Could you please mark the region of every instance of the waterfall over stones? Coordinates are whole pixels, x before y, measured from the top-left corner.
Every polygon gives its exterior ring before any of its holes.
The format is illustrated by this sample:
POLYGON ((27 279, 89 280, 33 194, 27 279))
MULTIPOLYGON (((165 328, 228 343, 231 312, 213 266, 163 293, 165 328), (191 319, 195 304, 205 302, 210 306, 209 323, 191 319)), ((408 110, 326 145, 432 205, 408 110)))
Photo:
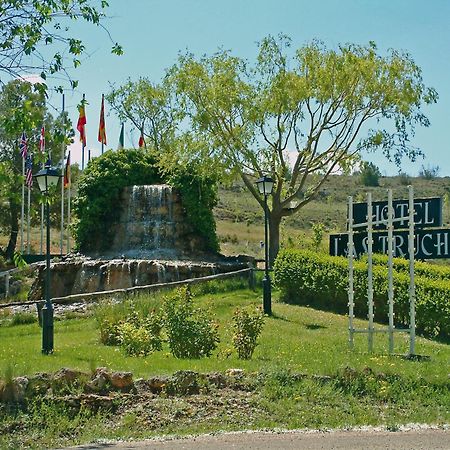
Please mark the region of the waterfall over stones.
MULTIPOLYGON (((122 192, 120 206, 116 209, 120 219, 111 229, 114 236, 111 247, 104 254, 87 256, 77 255, 66 257, 64 262, 55 262, 51 264, 51 291, 53 297, 61 297, 69 295, 128 288, 182 280, 237 270, 248 267, 249 259, 226 258, 221 255, 208 252, 205 239, 193 230, 186 217, 180 194, 168 184, 126 187, 122 192)), ((44 265, 42 265, 29 294, 29 300, 43 299, 44 291, 44 265)))
POLYGON ((130 258, 143 258, 176 259, 188 257, 202 253, 206 247, 205 243, 201 236, 196 235, 186 219, 179 193, 170 186, 164 185, 131 186, 124 189, 121 200, 123 205, 118 224, 114 228, 114 238, 110 253, 116 256, 123 255, 130 258))

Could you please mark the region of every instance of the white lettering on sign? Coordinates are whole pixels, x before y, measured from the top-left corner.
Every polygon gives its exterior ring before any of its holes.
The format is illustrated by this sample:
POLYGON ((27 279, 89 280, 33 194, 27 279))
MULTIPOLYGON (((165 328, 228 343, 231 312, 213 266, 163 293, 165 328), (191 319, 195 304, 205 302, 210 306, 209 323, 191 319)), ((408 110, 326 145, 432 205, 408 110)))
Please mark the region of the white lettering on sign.
POLYGON ((395 235, 394 238, 395 243, 394 248, 394 256, 398 256, 402 257, 405 256, 405 253, 403 252, 401 247, 404 245, 404 240, 403 236, 399 235, 395 235))
POLYGON ((436 238, 437 241, 434 247, 437 248, 437 256, 446 255, 448 255, 449 248, 448 245, 448 234, 446 233, 437 233, 436 238))
POLYGON ((432 252, 428 252, 425 247, 425 239, 428 238, 431 240, 432 240, 432 235, 428 233, 424 235, 423 236, 421 242, 421 249, 423 254, 427 256, 433 255, 432 254, 432 252))

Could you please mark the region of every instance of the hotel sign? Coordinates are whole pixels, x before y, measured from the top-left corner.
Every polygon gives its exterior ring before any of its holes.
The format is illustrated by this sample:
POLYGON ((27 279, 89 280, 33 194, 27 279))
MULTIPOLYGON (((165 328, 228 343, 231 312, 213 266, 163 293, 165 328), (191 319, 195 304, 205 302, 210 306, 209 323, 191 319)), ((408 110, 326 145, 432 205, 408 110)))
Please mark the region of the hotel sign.
MULTIPOLYGON (((414 223, 415 227, 428 228, 437 228, 442 227, 442 199, 438 197, 436 198, 414 199, 414 223)), ((386 229, 386 223, 388 215, 388 203, 384 201, 372 202, 372 218, 374 230, 382 230, 386 229)), ((405 218, 408 216, 408 200, 393 200, 394 220, 394 228, 397 229, 407 228, 409 221, 405 218), (406 219, 400 220, 395 220, 403 218, 402 217, 406 219)), ((353 203, 353 214, 354 224, 364 223, 367 222, 367 203, 353 203)), ((359 228, 355 228, 354 231, 357 232, 359 228)))

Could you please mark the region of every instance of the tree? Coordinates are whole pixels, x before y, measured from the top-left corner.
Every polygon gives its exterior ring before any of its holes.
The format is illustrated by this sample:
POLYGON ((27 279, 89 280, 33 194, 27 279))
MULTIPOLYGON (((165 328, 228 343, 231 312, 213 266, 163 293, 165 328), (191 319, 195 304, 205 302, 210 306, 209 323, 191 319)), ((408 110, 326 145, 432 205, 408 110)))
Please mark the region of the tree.
POLYGON ((381 173, 379 169, 375 164, 371 162, 363 161, 361 165, 361 168, 359 173, 359 177, 361 182, 364 186, 371 187, 375 187, 379 186, 379 178, 381 177, 381 173))
POLYGON ((246 186, 262 207, 264 202, 255 185, 255 178, 267 173, 273 177, 276 184, 271 199, 269 215, 270 237, 270 261, 274 260, 278 252, 280 239, 280 224, 283 217, 296 214, 314 198, 329 175, 337 169, 347 170, 358 159, 361 152, 380 149, 388 159, 399 163, 404 155, 413 160, 422 152, 410 144, 409 137, 414 134, 415 126, 429 126, 429 121, 421 111, 422 105, 437 102, 436 90, 424 86, 420 69, 408 54, 390 50, 386 56, 380 56, 374 43, 364 46, 349 44, 340 46, 338 50, 327 49, 322 43, 314 41, 290 54, 290 40, 284 36, 276 38, 268 36, 260 43, 257 61, 253 67, 241 59, 223 51, 197 59, 191 54, 181 55, 177 63, 168 74, 185 115, 184 121, 214 150, 214 154, 239 173, 246 186))
MULTIPOLYGON (((90 0, 1 0, 0 5, 0 71, 14 78, 18 78, 31 72, 39 71, 41 76, 45 80, 48 74, 54 74, 66 70, 69 64, 76 68, 80 63, 80 58, 85 52, 85 46, 83 41, 70 34, 70 23, 76 20, 83 20, 97 26, 103 27, 102 20, 105 16, 104 10, 108 7, 108 2, 104 0, 97 2, 90 0), (99 2, 99 6, 94 5, 99 2)), ((111 51, 116 54, 122 54, 122 47, 115 42, 111 51)), ((76 87, 77 82, 73 80, 71 86, 76 87)))
MULTIPOLYGON (((30 83, 16 80, 4 85, 0 93, 0 122, 2 126, 0 130, 0 229, 10 237, 6 249, 0 249, 0 254, 8 259, 12 258, 16 245, 19 226, 19 220, 21 205, 21 188, 23 180, 22 171, 22 159, 19 148, 19 140, 23 131, 27 134, 29 151, 34 154, 34 167, 46 160, 47 155, 41 154, 38 149, 41 126, 45 125, 46 135, 46 149, 51 151, 53 160, 57 162, 61 160, 62 145, 63 141, 70 142, 71 130, 71 123, 65 116, 65 132, 63 128, 60 119, 56 120, 47 112, 45 101, 45 95, 41 92, 35 91, 30 83)), ((33 206, 33 210, 37 210, 36 206, 40 198, 39 189, 35 188, 33 206)))

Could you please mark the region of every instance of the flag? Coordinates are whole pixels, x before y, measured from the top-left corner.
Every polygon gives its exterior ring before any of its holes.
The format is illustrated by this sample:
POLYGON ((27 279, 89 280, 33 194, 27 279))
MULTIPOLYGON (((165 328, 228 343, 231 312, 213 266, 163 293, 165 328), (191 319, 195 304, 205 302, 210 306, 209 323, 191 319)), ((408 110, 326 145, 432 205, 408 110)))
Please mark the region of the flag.
POLYGON ((65 188, 68 187, 70 188, 71 182, 70 163, 70 150, 67 157, 67 159, 64 172, 64 186, 65 188))
POLYGON ((21 153, 22 158, 25 160, 26 160, 28 153, 28 145, 27 138, 25 132, 23 132, 21 138, 19 146, 21 153))
POLYGON ((32 164, 32 155, 28 153, 25 163, 25 181, 28 188, 31 188, 33 183, 32 164))
POLYGON ((139 148, 143 148, 145 146, 145 142, 143 133, 141 130, 141 133, 138 144, 139 146, 139 148))
POLYGON ((98 142, 99 142, 105 145, 107 144, 106 131, 105 127, 104 106, 104 95, 102 95, 102 101, 101 106, 100 117, 98 135, 98 142))
POLYGON ((123 149, 124 147, 124 123, 122 123, 121 128, 121 130, 119 138, 118 150, 123 149))
POLYGON ((84 102, 82 102, 82 104, 78 106, 79 114, 79 118, 77 124, 77 130, 79 131, 80 135, 80 142, 82 142, 84 148, 86 145, 86 139, 85 126, 87 122, 86 119, 84 102))
POLYGON ((41 131, 39 145, 40 152, 43 153, 45 152, 45 128, 46 127, 42 126, 41 131))

